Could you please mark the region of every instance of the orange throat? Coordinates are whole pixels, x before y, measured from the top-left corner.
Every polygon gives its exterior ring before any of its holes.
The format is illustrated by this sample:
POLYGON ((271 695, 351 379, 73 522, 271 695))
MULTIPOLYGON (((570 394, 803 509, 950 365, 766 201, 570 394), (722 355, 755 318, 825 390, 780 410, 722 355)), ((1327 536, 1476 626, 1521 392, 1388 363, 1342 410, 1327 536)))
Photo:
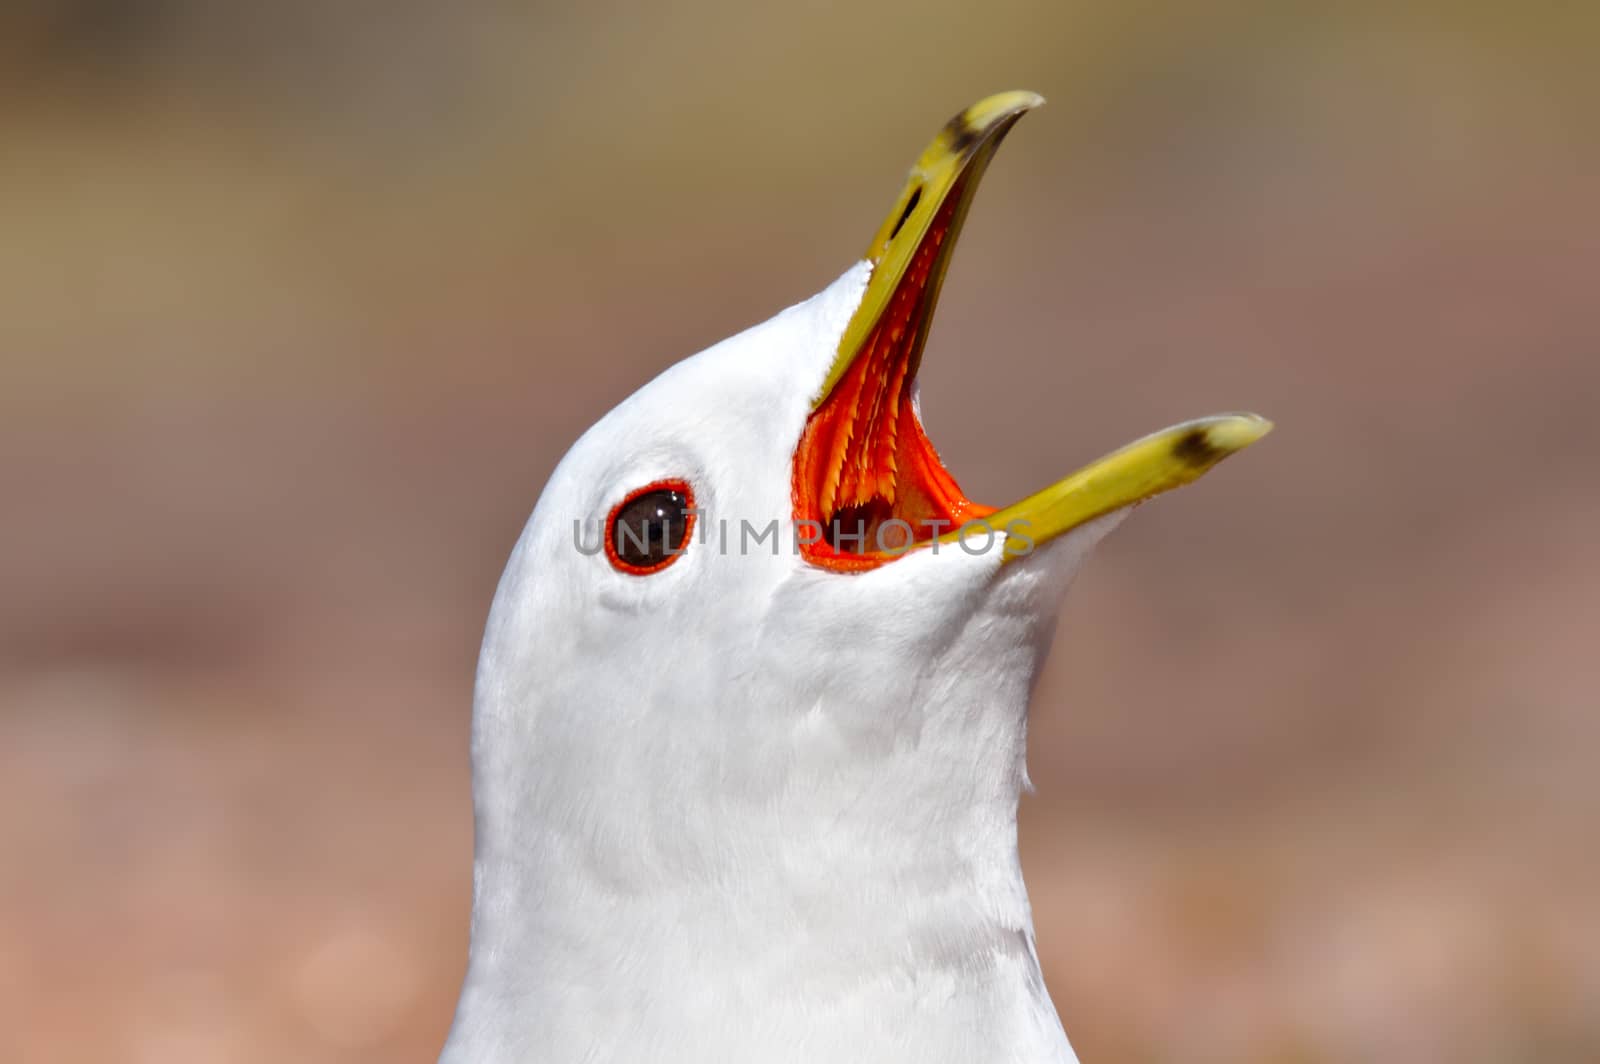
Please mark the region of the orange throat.
POLYGON ((937 291, 930 288, 958 198, 954 195, 926 235, 887 306, 843 376, 807 421, 793 460, 792 501, 802 557, 817 567, 842 572, 859 572, 883 565, 963 524, 995 512, 968 499, 940 460, 922 426, 912 398, 916 371, 937 291))

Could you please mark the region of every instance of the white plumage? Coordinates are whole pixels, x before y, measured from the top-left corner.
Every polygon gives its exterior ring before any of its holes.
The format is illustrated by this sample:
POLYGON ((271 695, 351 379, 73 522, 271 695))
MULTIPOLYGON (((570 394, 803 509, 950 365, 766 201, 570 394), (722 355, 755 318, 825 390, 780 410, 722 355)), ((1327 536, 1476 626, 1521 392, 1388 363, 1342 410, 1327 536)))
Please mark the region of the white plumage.
POLYGON ((1006 563, 1002 536, 987 547, 925 546, 869 571, 841 573, 812 565, 787 544, 741 542, 741 530, 792 516, 797 445, 880 265, 868 258, 812 299, 672 367, 602 418, 575 444, 552 475, 508 563, 490 615, 477 676, 472 741, 477 844, 469 967, 442 1064, 961 1064, 1076 1060, 1042 982, 1017 849, 1016 809, 1025 781, 1026 704, 1067 582, 1089 549, 1121 519, 1125 506, 1062 530, 1031 555, 1006 563), (692 542, 674 564, 643 577, 578 546, 632 490, 668 478, 690 483, 700 515, 692 542))

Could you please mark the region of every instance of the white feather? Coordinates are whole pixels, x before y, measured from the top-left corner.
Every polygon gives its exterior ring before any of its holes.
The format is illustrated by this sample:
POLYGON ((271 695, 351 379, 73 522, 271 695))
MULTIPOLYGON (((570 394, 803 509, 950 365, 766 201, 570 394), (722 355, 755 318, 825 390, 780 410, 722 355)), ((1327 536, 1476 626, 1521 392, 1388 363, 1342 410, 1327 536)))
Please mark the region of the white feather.
POLYGON ((1017 852, 1016 813, 1024 766, 1027 701, 1067 579, 1119 514, 1088 524, 1002 571, 998 550, 925 549, 870 572, 848 576, 810 568, 790 549, 740 549, 740 525, 789 520, 791 459, 811 405, 869 273, 861 263, 815 298, 669 369, 606 416, 578 441, 552 476, 506 568, 484 639, 474 706, 475 889, 469 966, 443 1064, 641 1064, 1074 1062, 1075 1058, 1043 985, 1017 852), (590 530, 628 491, 666 476, 691 482, 706 537, 669 568, 641 579, 575 547, 574 521, 590 530))

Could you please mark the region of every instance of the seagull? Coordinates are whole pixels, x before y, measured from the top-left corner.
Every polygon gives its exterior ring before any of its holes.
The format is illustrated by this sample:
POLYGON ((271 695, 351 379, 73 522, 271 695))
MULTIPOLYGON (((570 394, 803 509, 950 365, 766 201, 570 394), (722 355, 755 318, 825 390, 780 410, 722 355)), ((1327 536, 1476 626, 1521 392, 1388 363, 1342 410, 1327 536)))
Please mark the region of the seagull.
POLYGON ((922 154, 864 257, 816 296, 667 369, 594 423, 554 469, 509 559, 490 610, 476 676, 471 741, 476 854, 467 971, 440 1064, 954 1064, 1077 1061, 1043 980, 1017 847, 1028 705, 1067 582, 1094 545, 1143 499, 1187 483, 1267 433, 1271 423, 1253 414, 1223 414, 1176 425, 1127 445, 1033 495, 998 510, 967 499, 932 447, 918 411, 917 373, 942 280, 976 187, 1003 137, 1041 97, 1014 91, 982 99, 949 121, 922 154))

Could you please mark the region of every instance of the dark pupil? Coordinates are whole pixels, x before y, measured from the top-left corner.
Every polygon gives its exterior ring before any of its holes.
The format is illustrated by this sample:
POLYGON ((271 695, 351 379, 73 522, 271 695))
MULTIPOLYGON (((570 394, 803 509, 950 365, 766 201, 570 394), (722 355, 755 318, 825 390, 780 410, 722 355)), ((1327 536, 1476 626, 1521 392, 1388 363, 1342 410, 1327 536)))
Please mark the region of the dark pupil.
POLYGON ((618 557, 627 564, 642 568, 651 567, 682 551, 687 528, 686 497, 681 493, 669 489, 645 493, 627 503, 618 513, 612 530, 613 542, 618 557))

